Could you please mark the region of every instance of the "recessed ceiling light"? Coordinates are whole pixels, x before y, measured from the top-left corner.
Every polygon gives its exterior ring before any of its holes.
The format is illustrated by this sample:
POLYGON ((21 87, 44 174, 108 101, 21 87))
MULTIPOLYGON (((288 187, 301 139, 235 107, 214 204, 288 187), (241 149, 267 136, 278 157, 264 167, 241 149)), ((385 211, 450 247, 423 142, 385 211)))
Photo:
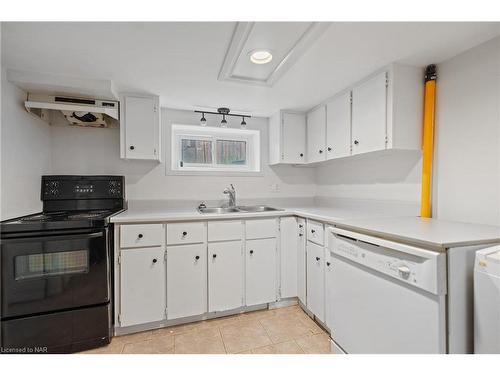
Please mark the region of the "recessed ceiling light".
POLYGON ((272 59, 272 53, 268 50, 261 49, 257 50, 254 50, 249 53, 251 62, 255 63, 256 64, 264 64, 269 63, 272 59))

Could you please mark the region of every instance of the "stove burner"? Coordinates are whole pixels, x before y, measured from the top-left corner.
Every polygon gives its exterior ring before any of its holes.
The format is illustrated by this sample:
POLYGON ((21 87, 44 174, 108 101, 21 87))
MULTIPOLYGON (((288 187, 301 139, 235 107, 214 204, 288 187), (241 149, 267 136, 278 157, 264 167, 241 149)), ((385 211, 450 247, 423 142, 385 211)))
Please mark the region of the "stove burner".
POLYGON ((61 212, 57 212, 43 213, 25 217, 18 219, 21 221, 32 222, 36 221, 41 222, 43 222, 55 219, 55 218, 64 216, 68 213, 62 211, 61 212))
POLYGON ((70 214, 68 215, 68 219, 89 219, 103 216, 103 214, 106 214, 110 212, 106 210, 101 210, 103 211, 98 211, 86 212, 70 214))

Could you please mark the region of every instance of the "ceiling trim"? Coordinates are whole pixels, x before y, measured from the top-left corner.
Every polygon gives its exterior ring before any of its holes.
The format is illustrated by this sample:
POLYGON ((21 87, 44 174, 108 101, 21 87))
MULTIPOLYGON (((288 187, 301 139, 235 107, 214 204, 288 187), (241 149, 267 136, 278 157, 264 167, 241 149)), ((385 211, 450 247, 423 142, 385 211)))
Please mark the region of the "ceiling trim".
POLYGON ((221 68, 218 77, 218 81, 227 81, 271 87, 281 78, 286 71, 290 69, 321 35, 329 26, 329 23, 317 22, 313 22, 292 47, 271 73, 266 79, 258 79, 235 75, 234 70, 254 26, 255 22, 237 22, 221 68))

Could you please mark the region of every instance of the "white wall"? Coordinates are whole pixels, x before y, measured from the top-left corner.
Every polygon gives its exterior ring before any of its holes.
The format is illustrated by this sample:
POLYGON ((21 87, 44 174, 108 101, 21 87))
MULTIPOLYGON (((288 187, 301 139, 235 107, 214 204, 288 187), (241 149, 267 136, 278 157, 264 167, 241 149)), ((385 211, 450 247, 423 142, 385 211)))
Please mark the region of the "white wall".
POLYGON ((419 152, 405 152, 399 151, 394 153, 384 154, 371 154, 360 157, 353 157, 332 161, 316 168, 316 181, 317 187, 316 196, 357 199, 372 199, 404 202, 416 204, 420 202, 421 156, 419 152))
POLYGON ((49 125, 27 113, 24 107, 25 93, 10 83, 5 78, 5 71, 2 70, 1 85, 1 203, 0 216, 2 220, 31 213, 40 211, 42 207, 40 199, 40 193, 41 175, 50 172, 50 152, 51 141, 49 125))
MULTIPOLYGON (((119 129, 88 129, 57 124, 51 127, 52 139, 52 172, 56 174, 60 173, 85 174, 123 174, 127 180, 127 199, 177 199, 198 200, 225 199, 222 190, 231 183, 235 185, 239 198, 300 197, 313 196, 315 191, 314 170, 286 166, 268 167, 268 127, 266 118, 247 119, 248 129, 259 129, 261 133, 262 163, 262 175, 247 177, 237 176, 232 177, 222 176, 192 176, 166 175, 166 164, 147 161, 124 161, 119 158, 119 129), (280 192, 271 192, 270 188, 271 184, 278 184, 280 192)), ((170 149, 168 138, 169 128, 172 123, 187 124, 199 124, 200 115, 189 111, 162 109, 162 118, 164 146, 163 150, 169 153, 170 149)), ((231 126, 238 126, 240 119, 236 119, 231 126)), ((214 117, 207 117, 207 121, 214 121, 214 117)))
POLYGON ((500 117, 499 113, 500 107, 500 61, 499 56, 500 38, 496 38, 438 65, 435 149, 433 211, 435 216, 442 219, 500 225, 500 117))

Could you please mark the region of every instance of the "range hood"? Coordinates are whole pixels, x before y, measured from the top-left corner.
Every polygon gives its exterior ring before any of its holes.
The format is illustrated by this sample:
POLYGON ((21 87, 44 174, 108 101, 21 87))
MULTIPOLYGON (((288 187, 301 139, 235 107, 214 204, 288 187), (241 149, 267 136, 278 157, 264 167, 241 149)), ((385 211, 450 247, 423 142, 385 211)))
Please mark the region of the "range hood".
POLYGON ((63 95, 49 95, 28 93, 27 99, 25 102, 25 106, 28 112, 36 116, 49 123, 52 123, 56 112, 61 112, 69 125, 77 126, 105 128, 110 127, 118 127, 119 113, 119 101, 76 97, 63 95))

